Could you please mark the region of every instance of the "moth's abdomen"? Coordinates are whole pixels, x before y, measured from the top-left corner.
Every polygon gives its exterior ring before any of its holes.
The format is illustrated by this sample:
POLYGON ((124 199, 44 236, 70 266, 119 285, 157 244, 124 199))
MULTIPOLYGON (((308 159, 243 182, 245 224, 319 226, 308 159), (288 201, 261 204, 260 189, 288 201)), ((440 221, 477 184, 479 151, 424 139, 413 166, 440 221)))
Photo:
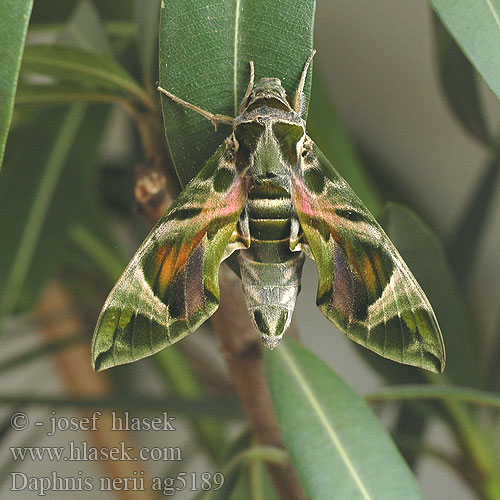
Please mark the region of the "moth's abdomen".
POLYGON ((263 341, 272 349, 278 344, 290 323, 295 305, 296 298, 299 292, 304 256, 302 252, 291 252, 290 247, 291 221, 291 201, 288 192, 281 188, 271 185, 258 185, 250 188, 247 206, 251 243, 249 249, 240 251, 239 260, 243 286, 250 315, 255 326, 262 334, 263 341))

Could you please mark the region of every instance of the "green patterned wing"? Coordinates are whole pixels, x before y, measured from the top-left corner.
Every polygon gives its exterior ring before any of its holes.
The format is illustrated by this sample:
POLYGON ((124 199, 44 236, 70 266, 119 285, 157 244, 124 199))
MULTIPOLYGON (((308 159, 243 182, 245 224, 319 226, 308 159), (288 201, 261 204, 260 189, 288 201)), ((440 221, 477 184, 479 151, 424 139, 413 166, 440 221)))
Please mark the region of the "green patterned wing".
POLYGON ((100 370, 139 359, 152 354, 177 341, 196 329, 215 312, 219 303, 218 271, 221 261, 238 246, 235 229, 246 199, 247 190, 246 179, 236 171, 232 147, 223 144, 207 163, 198 176, 192 180, 145 240, 110 293, 99 316, 92 343, 92 360, 94 369, 100 370))
POLYGON ((440 373, 444 369, 445 361, 444 343, 435 315, 427 298, 395 247, 371 214, 312 141, 306 136, 300 166, 292 173, 292 199, 303 233, 304 247, 316 261, 319 277, 317 304, 322 313, 352 340, 389 359, 440 373))

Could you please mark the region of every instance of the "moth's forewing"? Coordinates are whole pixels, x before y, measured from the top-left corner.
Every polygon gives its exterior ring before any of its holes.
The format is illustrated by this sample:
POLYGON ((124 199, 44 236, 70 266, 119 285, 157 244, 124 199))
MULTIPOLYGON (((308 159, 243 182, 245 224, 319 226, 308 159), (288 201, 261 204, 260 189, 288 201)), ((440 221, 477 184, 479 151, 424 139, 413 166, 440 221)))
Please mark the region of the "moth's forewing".
POLYGON ((221 261, 228 253, 228 246, 246 199, 246 181, 236 171, 232 149, 224 144, 215 153, 196 178, 192 180, 164 216, 153 229, 141 246, 110 293, 102 309, 94 334, 92 345, 92 358, 94 369, 100 370, 139 359, 152 354, 177 341, 196 329, 215 312, 219 303, 218 271, 221 261))
POLYGON ((427 369, 434 372, 443 372, 445 361, 444 343, 438 324, 430 303, 395 247, 371 214, 312 141, 306 137, 300 167, 293 170, 292 178, 292 201, 309 247, 317 265, 319 277, 317 304, 322 313, 350 338, 380 355, 399 362, 427 369))

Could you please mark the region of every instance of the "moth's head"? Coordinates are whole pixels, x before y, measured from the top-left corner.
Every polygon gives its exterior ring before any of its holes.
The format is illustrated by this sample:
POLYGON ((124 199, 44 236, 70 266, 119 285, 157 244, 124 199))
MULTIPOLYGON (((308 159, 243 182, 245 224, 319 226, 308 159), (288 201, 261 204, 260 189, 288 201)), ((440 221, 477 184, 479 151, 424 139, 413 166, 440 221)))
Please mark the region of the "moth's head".
POLYGON ((256 85, 249 96, 244 107, 245 111, 250 111, 265 105, 271 108, 280 109, 287 111, 292 109, 287 98, 287 94, 284 88, 282 87, 281 82, 278 78, 262 78, 256 85))

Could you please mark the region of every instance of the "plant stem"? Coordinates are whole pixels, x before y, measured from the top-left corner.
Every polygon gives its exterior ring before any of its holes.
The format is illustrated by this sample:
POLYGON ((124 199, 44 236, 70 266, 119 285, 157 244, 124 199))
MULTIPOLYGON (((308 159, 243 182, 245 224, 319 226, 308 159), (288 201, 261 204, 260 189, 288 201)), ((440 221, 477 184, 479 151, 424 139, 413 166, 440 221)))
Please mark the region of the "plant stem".
MULTIPOLYGON (((262 344, 251 323, 246 308, 240 280, 224 265, 220 273, 221 305, 212 318, 212 324, 221 344, 220 348, 250 423, 254 436, 259 445, 283 448, 283 444, 281 438, 264 372, 262 353, 262 344)), ((305 500, 306 497, 291 465, 287 464, 266 464, 280 498, 284 500, 305 500)))

